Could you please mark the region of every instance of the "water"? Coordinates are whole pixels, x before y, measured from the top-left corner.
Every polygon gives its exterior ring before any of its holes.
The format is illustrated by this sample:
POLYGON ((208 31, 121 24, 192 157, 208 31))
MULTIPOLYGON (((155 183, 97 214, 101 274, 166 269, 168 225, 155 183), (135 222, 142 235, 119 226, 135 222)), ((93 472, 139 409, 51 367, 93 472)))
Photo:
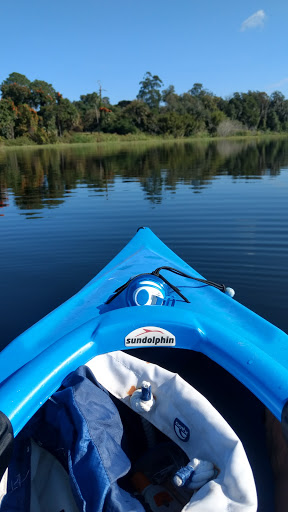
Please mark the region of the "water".
MULTIPOLYGON (((237 291, 235 298, 288 333, 287 300, 288 272, 288 139, 262 141, 229 141, 120 146, 111 148, 87 145, 63 148, 34 148, 22 150, 0 150, 0 221, 1 249, 0 253, 1 347, 81 288, 122 248, 140 226, 147 225, 175 252, 207 278, 233 287, 237 291)), ((230 402, 226 416, 234 428, 240 431, 255 474, 260 501, 259 510, 272 510, 271 497, 264 496, 271 485, 268 465, 254 455, 263 451, 262 414, 261 405, 238 385, 228 380, 225 389, 226 401, 230 402), (250 421, 260 444, 250 446, 247 431, 250 421), (258 415, 252 420, 247 411, 258 410, 258 415)), ((219 396, 228 377, 209 362, 202 361, 208 375, 198 385, 221 410, 222 404, 219 396)), ((198 359, 191 353, 182 364, 181 371, 184 376, 201 380, 198 359)), ((161 350, 156 357, 178 372, 182 354, 171 358, 161 350)))

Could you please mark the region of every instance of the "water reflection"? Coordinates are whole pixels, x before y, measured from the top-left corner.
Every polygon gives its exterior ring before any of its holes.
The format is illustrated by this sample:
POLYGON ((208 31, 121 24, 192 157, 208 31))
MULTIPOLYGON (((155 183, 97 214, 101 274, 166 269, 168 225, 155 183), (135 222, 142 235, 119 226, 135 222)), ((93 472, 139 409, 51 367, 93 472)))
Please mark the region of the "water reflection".
POLYGON ((150 146, 142 145, 134 145, 129 148, 113 147, 106 149, 102 147, 86 145, 63 148, 43 148, 20 150, 0 150, 0 208, 4 209, 7 205, 8 190, 12 192, 17 207, 26 212, 27 217, 39 216, 39 210, 59 207, 76 188, 84 185, 97 194, 104 195, 109 199, 109 190, 114 186, 116 178, 120 178, 124 183, 133 181, 139 183, 144 191, 146 200, 157 204, 163 200, 163 195, 175 193, 180 184, 187 186, 195 193, 201 193, 218 176, 230 176, 234 179, 243 179, 260 178, 264 176, 277 176, 282 168, 288 165, 288 139, 282 139, 255 141, 257 140, 235 141, 223 140, 215 142, 171 143, 150 146))

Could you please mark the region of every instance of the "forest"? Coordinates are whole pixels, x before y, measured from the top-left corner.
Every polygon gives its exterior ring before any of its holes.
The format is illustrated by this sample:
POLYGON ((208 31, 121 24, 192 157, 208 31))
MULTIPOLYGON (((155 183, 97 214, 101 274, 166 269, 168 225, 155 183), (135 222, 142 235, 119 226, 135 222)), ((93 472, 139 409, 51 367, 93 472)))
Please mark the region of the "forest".
POLYGON ((270 95, 261 91, 235 92, 230 98, 222 98, 205 89, 201 83, 194 83, 191 89, 182 94, 177 94, 172 84, 166 88, 159 76, 147 71, 139 85, 139 90, 136 99, 119 101, 115 106, 111 104, 108 97, 103 96, 101 86, 95 91, 81 96, 78 101, 71 101, 65 97, 50 84, 42 80, 30 81, 25 75, 13 72, 1 83, 0 118, 0 144, 21 142, 23 144, 49 144, 63 141, 68 142, 78 141, 85 142, 85 137, 89 134, 112 134, 125 135, 132 134, 136 137, 142 135, 180 138, 187 137, 215 136, 224 137, 265 133, 288 133, 288 101, 281 92, 275 91, 270 95))

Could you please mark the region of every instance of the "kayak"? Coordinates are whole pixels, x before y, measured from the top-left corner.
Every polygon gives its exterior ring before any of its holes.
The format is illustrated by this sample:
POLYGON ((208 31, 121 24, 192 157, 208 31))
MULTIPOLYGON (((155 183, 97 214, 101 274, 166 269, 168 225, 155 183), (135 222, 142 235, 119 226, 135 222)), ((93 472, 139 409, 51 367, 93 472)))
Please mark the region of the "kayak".
POLYGON ((162 274, 187 295, 188 303, 167 285, 165 307, 149 308, 141 306, 131 308, 129 289, 122 292, 111 303, 105 304, 116 289, 124 284, 133 276, 147 272, 149 279, 158 280, 149 274, 161 266, 171 267, 197 278, 203 278, 165 246, 149 228, 139 230, 130 242, 102 271, 77 294, 11 342, 1 353, 0 364, 0 377, 3 384, 0 390, 1 409, 11 420, 16 435, 30 416, 38 409, 40 404, 57 389, 66 375, 98 354, 118 350, 149 346, 166 346, 202 352, 232 374, 257 396, 279 420, 288 398, 288 335, 282 331, 212 286, 163 270, 162 274), (174 341, 157 341, 154 335, 151 342, 142 339, 135 344, 133 331, 152 324, 171 333, 174 341), (12 398, 17 379, 23 383, 16 403, 12 398))
MULTIPOLYGON (((99 274, 74 296, 11 342, 0 354, 0 418, 1 450, 5 467, 8 457, 6 449, 10 439, 16 437, 35 416, 37 412, 58 390, 68 376, 90 361, 97 361, 95 375, 103 387, 122 401, 128 398, 127 389, 120 393, 121 383, 126 380, 120 370, 118 381, 111 379, 111 374, 117 375, 118 370, 114 367, 111 371, 111 352, 140 348, 181 348, 203 353, 233 375, 260 399, 282 423, 284 432, 287 424, 288 372, 288 335, 234 300, 232 289, 205 279, 168 248, 147 228, 140 228, 131 241, 99 274), (106 368, 104 374, 100 372, 101 367, 106 368)), ((248 463, 240 449, 240 466, 244 465, 249 476, 245 486, 248 494, 241 490, 246 509, 256 510, 255 497, 248 463)), ((184 421, 174 414, 173 433, 166 433, 170 439, 177 432, 186 437, 188 430, 189 417, 184 421)), ((139 361, 144 382, 153 381, 153 373, 147 376, 139 361)), ((144 393, 139 379, 129 387, 144 393)), ((130 368, 135 364, 126 353, 128 360, 120 366, 130 368)), ((154 425, 164 431, 163 421, 153 421, 154 425)), ((218 428, 217 420, 208 438, 213 440, 213 434, 218 428)), ((238 507, 230 509, 241 510, 239 499, 234 497, 238 507)), ((206 405, 201 413, 201 426, 206 405)), ((235 444, 234 434, 229 434, 235 444)), ((211 490, 215 509, 215 497, 211 490)), ((225 480, 221 488, 228 484, 225 480)))

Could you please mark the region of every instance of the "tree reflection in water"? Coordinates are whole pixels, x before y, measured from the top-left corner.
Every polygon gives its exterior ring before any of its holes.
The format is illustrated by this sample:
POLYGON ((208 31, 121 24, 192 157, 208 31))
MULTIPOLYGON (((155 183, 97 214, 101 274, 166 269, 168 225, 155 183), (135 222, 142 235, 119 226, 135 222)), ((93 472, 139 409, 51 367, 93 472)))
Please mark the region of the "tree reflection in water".
POLYGON ((150 145, 143 144, 127 146, 110 146, 106 147, 87 145, 47 148, 4 150, 0 151, 0 207, 6 206, 8 190, 14 195, 16 206, 21 210, 39 210, 47 208, 57 208, 78 186, 85 186, 100 194, 105 194, 109 199, 109 190, 115 183, 115 179, 138 182, 143 189, 147 200, 159 204, 167 194, 175 192, 180 185, 188 186, 194 193, 201 193, 218 176, 230 176, 234 179, 260 178, 264 175, 277 176, 282 168, 288 165, 288 140, 280 139, 248 140, 232 140, 185 142, 170 142, 150 145))

